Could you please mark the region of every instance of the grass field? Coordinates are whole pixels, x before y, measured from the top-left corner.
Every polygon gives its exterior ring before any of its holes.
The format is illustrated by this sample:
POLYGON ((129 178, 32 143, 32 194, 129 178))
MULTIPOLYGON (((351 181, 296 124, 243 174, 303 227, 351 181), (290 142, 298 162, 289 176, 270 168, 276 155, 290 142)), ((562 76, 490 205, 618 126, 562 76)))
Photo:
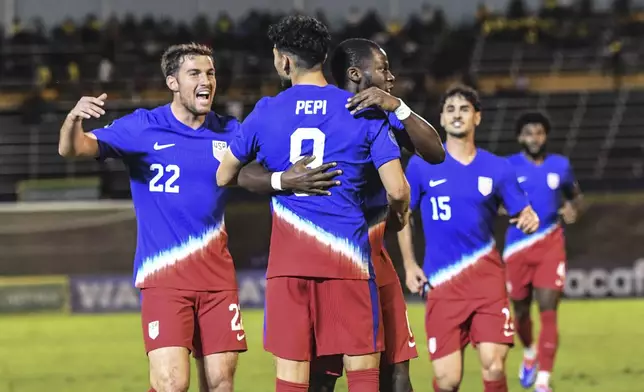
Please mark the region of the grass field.
MULTIPOLYGON (((71 316, 59 315, 0 316, 0 392, 88 392, 147 391, 147 365, 142 345, 140 324, 137 314, 122 315, 71 316)), ((635 392, 644 390, 644 300, 614 300, 610 301, 564 302, 560 316, 561 348, 556 364, 555 385, 560 392, 635 392)), ((262 322, 262 311, 246 310, 243 314, 250 351, 241 356, 237 376, 236 391, 266 392, 274 390, 272 358, 263 351, 261 342, 262 322)), ((424 343, 423 313, 420 304, 410 305, 409 316, 419 344, 420 357, 412 362, 412 379, 416 391, 430 391, 431 372, 424 343)), ((474 350, 469 349, 467 356, 465 378, 461 391, 482 391, 482 385, 474 350)), ((508 362, 510 391, 521 391, 516 376, 521 350, 513 349, 508 362)), ((342 381, 337 391, 346 391, 346 383, 342 381)), ((190 391, 197 390, 194 380, 190 391)))

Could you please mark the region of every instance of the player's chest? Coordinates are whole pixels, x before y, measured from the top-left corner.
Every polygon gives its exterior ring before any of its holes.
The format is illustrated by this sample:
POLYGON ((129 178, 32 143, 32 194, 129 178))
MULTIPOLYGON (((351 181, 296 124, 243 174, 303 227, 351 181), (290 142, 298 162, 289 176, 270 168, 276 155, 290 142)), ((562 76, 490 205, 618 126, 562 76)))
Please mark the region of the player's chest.
POLYGON ((209 172, 215 173, 229 145, 229 138, 224 135, 220 137, 185 137, 169 134, 161 134, 155 137, 149 137, 145 139, 146 146, 143 160, 146 164, 153 165, 153 164, 166 166, 173 165, 180 167, 183 171, 196 173, 209 172))
POLYGON ((543 192, 556 192, 560 189, 563 177, 562 173, 554 168, 542 167, 537 168, 526 166, 515 167, 518 183, 523 190, 528 193, 543 192))
POLYGON ((422 187, 425 194, 430 197, 449 197, 453 202, 476 203, 474 204, 484 203, 494 198, 497 187, 499 186, 498 181, 491 173, 483 171, 479 172, 457 172, 453 173, 436 171, 427 173, 424 177, 422 187))

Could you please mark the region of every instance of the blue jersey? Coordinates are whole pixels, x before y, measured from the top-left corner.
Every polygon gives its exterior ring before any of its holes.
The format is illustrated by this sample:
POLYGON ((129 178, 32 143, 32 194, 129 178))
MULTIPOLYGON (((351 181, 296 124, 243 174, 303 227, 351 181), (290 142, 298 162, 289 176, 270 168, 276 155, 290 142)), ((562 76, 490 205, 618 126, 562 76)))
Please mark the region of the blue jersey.
POLYGON ((308 85, 295 85, 275 97, 262 99, 243 123, 241 132, 231 145, 231 153, 244 163, 256 159, 271 172, 284 171, 303 156, 312 154, 317 158, 310 166, 314 167, 326 162, 337 162, 343 174, 338 177, 342 184, 332 189, 332 196, 307 196, 282 193, 272 197, 273 225, 267 277, 284 276, 302 276, 347 279, 366 279, 373 278, 367 225, 362 207, 366 180, 365 173, 374 165, 378 167, 400 157, 399 149, 389 129, 384 113, 368 109, 354 116, 344 107, 351 94, 331 85, 323 87, 308 85))
POLYGON ((535 233, 525 234, 514 226, 509 226, 506 235, 504 257, 508 257, 512 254, 529 247, 556 230, 560 225, 558 210, 562 204, 562 196, 572 194, 572 190, 576 181, 568 158, 555 154, 548 154, 540 165, 530 160, 522 153, 518 153, 507 158, 516 171, 517 179, 521 187, 528 195, 530 203, 540 219, 540 227, 535 233))
POLYGON ((475 267, 498 259, 498 268, 494 272, 500 287, 495 283, 490 285, 504 292, 505 288, 500 258, 496 250, 493 232, 493 225, 499 207, 502 203, 511 215, 516 215, 529 204, 526 195, 520 188, 513 169, 507 160, 482 149, 477 149, 476 155, 471 163, 464 165, 456 160, 447 152, 445 162, 437 165, 430 165, 417 156, 411 157, 406 172, 411 189, 411 209, 420 209, 425 237, 425 255, 423 269, 431 285, 435 288, 443 286, 450 288, 464 296, 478 296, 480 291, 475 292, 474 288, 483 285, 481 277, 467 272, 475 267))
POLYGON ((115 121, 104 128, 92 131, 98 140, 101 159, 110 158, 121 158, 128 168, 132 197, 137 220, 137 245, 134 263, 134 280, 137 287, 163 287, 194 290, 236 290, 236 281, 233 263, 227 248, 227 236, 224 224, 224 209, 227 193, 226 189, 216 186, 216 171, 232 137, 239 129, 239 122, 231 117, 223 117, 210 112, 203 125, 195 130, 178 121, 171 111, 169 104, 152 110, 140 109, 115 121))

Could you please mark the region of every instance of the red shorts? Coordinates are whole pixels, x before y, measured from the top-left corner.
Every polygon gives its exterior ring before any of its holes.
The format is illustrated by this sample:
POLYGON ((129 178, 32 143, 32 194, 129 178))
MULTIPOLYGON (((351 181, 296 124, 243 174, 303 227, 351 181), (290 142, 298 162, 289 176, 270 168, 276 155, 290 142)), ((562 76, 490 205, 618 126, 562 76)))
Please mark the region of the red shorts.
POLYGON ((529 296, 532 287, 562 291, 564 287, 566 268, 566 255, 563 231, 561 227, 558 227, 545 236, 529 246, 505 256, 507 285, 510 296, 513 300, 521 300, 529 296))
MULTIPOLYGON (((382 363, 393 364, 404 362, 417 357, 418 356, 415 339, 408 321, 406 304, 400 283, 397 279, 395 283, 379 288, 380 300, 385 339, 384 343, 385 347, 382 359, 382 363)), ((343 367, 343 360, 342 356, 326 356, 314 358, 311 365, 312 372, 319 374, 326 374, 338 377, 342 375, 343 367)))
POLYGON ((299 361, 309 361, 316 356, 343 354, 350 355, 365 355, 383 351, 383 333, 381 325, 381 313, 377 288, 374 280, 351 280, 293 277, 276 277, 267 279, 265 295, 265 330, 264 343, 265 349, 280 358, 299 361))
POLYGON ((463 349, 471 342, 476 345, 482 342, 506 344, 511 346, 513 344, 514 328, 509 307, 508 297, 495 299, 465 299, 461 300, 441 299, 428 299, 426 306, 425 323, 430 359, 435 360, 463 349))
POLYGON ((241 317, 237 290, 212 292, 183 290, 165 288, 142 288, 141 293, 141 316, 145 348, 147 353, 153 350, 166 347, 187 347, 197 359, 215 353, 235 351, 239 352, 247 350, 246 339, 241 317))

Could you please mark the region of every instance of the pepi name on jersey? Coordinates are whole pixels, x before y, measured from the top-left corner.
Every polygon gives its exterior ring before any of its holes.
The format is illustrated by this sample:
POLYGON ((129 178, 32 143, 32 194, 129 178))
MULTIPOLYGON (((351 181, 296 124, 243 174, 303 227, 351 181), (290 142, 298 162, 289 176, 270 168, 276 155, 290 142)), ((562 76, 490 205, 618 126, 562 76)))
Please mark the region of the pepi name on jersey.
POLYGON ((326 115, 327 101, 325 100, 297 100, 296 103, 296 109, 295 114, 299 115, 302 110, 303 114, 312 115, 319 114, 320 110, 322 115, 326 115))

